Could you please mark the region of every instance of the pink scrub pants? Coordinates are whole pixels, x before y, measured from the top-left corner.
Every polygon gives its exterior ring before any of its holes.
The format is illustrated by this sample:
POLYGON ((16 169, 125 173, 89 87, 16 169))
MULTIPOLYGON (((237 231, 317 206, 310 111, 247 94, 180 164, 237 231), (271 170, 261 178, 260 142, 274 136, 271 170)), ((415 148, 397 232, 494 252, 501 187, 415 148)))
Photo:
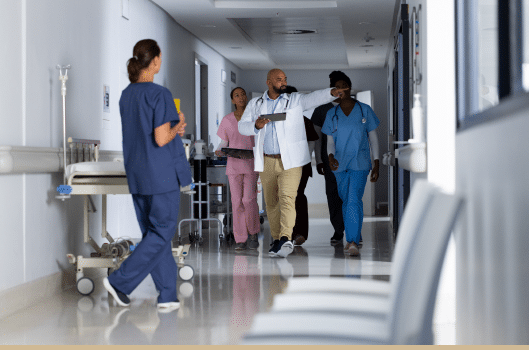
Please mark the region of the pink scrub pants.
POLYGON ((259 212, 257 200, 257 181, 259 174, 255 172, 246 174, 228 174, 233 214, 233 230, 236 243, 246 242, 249 234, 254 234, 259 233, 260 229, 259 212))

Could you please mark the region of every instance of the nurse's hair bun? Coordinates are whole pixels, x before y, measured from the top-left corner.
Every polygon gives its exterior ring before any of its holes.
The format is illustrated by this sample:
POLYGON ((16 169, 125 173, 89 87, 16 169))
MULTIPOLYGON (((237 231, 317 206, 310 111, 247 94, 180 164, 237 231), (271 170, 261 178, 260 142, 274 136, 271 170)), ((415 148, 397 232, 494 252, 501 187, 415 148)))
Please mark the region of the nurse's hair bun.
POLYGON ((130 83, 135 83, 138 81, 141 70, 147 68, 150 64, 153 59, 161 54, 161 51, 156 41, 151 39, 145 39, 140 41, 134 46, 133 53, 133 57, 128 61, 127 66, 129 77, 130 83))

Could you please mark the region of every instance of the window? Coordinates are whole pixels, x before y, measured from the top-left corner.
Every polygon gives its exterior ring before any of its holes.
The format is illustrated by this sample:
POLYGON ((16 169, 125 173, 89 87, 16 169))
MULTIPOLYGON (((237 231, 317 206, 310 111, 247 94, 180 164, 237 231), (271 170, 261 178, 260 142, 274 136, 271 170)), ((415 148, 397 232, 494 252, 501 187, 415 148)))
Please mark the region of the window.
POLYGON ((457 58, 457 121, 459 130, 500 117, 501 113, 497 113, 496 105, 504 105, 503 102, 516 97, 524 98, 529 90, 529 0, 455 0, 457 11, 457 58))
POLYGON ((477 110, 469 110, 470 114, 477 113, 496 105, 499 104, 498 81, 498 22, 497 9, 498 5, 497 0, 478 0, 477 15, 478 57, 478 72, 479 80, 475 82, 476 92, 479 96, 477 102, 477 110))
POLYGON ((523 41, 522 39, 523 47, 523 64, 522 68, 523 80, 523 87, 525 91, 529 91, 529 4, 526 0, 522 3, 523 9, 522 8, 523 18, 523 41))

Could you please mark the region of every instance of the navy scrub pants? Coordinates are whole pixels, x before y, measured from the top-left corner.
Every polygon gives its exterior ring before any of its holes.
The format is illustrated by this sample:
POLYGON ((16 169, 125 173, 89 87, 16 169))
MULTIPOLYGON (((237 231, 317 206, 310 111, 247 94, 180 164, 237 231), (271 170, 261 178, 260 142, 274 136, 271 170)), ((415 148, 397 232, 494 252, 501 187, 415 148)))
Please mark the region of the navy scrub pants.
POLYGON ((337 181, 339 196, 343 202, 342 209, 345 228, 345 233, 347 242, 354 242, 358 244, 361 238, 361 231, 363 220, 363 204, 362 199, 367 181, 369 171, 362 171, 347 170, 334 173, 337 181))
POLYGON ((325 185, 326 189, 326 194, 330 217, 330 220, 335 232, 334 235, 339 236, 343 236, 344 228, 344 222, 342 210, 343 203, 339 196, 338 191, 337 183, 335 175, 331 169, 329 165, 328 157, 324 158, 322 154, 324 170, 325 185))
POLYGON ((176 284, 177 280, 177 267, 175 259, 172 254, 171 242, 176 230, 179 206, 180 190, 166 193, 151 195, 132 194, 132 196, 138 220, 142 234, 142 239, 129 257, 121 264, 120 268, 109 276, 109 282, 116 289, 128 295, 150 274, 159 293, 158 303, 172 302, 177 300, 176 284))

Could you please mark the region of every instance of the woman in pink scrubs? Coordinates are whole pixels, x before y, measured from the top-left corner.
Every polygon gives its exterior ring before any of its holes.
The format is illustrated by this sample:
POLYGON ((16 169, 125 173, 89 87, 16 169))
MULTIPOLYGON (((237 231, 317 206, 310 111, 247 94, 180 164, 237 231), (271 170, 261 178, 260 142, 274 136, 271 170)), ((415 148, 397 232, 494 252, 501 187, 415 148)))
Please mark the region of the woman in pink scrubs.
MULTIPOLYGON (((230 186, 233 215, 233 228, 236 245, 235 250, 257 249, 259 245, 257 234, 260 230, 259 211, 257 201, 257 185, 258 173, 254 171, 254 159, 241 159, 228 157, 226 171, 230 186)), ((236 108, 235 112, 230 113, 223 118, 220 124, 217 134, 222 141, 215 152, 217 156, 222 156, 225 154, 220 149, 225 147, 252 150, 254 145, 254 136, 244 136, 239 133, 238 128, 238 124, 246 107, 248 101, 245 90, 240 87, 236 87, 231 91, 230 96, 236 108)))

